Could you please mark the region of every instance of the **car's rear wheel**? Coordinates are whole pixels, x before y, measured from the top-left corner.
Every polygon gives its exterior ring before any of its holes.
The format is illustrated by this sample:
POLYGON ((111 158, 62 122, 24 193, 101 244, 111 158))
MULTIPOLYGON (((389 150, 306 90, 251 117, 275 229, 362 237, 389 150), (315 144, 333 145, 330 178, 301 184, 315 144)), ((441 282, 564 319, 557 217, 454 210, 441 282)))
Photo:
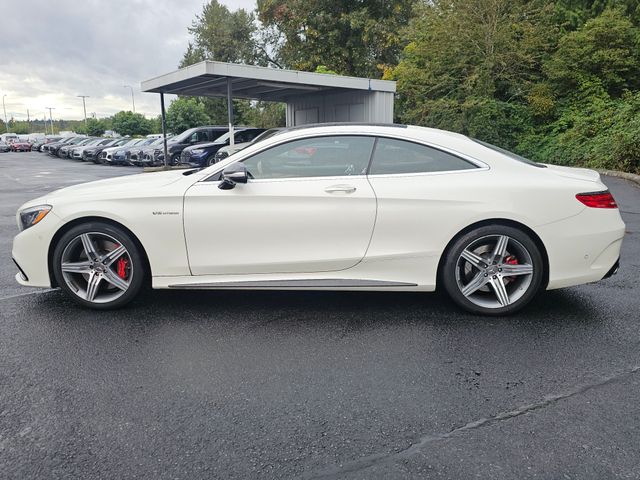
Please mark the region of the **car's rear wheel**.
POLYGON ((530 236, 516 228, 500 225, 489 225, 478 228, 459 237, 448 250, 441 273, 445 289, 454 302, 469 312, 486 315, 504 315, 515 313, 531 301, 540 288, 544 275, 544 262, 539 248, 530 236))
POLYGON ((129 234, 122 229, 106 223, 98 222, 89 222, 72 228, 61 237, 53 252, 53 270, 58 285, 75 301, 84 306, 96 309, 109 309, 121 307, 130 302, 139 292, 143 284, 146 273, 145 263, 139 247, 129 234))

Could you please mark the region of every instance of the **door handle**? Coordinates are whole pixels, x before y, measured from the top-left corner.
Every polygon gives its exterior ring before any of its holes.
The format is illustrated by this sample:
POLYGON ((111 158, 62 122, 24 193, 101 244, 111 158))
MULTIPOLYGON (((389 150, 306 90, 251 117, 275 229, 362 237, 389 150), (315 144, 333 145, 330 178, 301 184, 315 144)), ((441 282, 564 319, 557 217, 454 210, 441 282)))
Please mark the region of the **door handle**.
POLYGON ((334 185, 326 188, 325 187, 325 192, 330 193, 344 193, 348 194, 353 193, 356 191, 356 187, 355 187, 351 185, 334 185))

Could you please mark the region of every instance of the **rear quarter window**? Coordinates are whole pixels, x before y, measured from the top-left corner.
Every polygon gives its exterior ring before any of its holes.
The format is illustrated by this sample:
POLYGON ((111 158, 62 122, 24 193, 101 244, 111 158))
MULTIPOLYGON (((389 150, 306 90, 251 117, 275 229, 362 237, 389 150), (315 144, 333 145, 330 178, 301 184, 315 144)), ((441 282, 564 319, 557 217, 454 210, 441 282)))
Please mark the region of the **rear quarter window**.
POLYGON ((373 175, 404 174, 439 172, 475 169, 477 166, 455 155, 430 147, 409 141, 385 138, 379 138, 376 144, 369 173, 373 175))

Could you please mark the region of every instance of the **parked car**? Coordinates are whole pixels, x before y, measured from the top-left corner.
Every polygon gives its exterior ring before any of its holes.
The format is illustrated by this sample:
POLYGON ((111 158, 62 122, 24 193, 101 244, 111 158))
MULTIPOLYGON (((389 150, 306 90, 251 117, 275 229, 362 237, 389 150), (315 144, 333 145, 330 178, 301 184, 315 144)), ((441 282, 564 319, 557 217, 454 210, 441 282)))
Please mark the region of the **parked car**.
POLYGON ((98 144, 87 148, 83 150, 82 155, 82 161, 91 161, 94 163, 100 163, 100 156, 102 152, 105 148, 116 146, 124 143, 130 139, 106 139, 106 141, 101 142, 98 144))
POLYGON ((27 152, 31 151, 31 143, 27 141, 21 140, 14 140, 9 144, 11 149, 11 151, 18 152, 18 151, 23 152, 27 152))
POLYGON ((157 138, 153 137, 146 137, 148 138, 138 139, 130 145, 125 145, 116 148, 112 155, 111 162, 112 165, 132 165, 130 158, 133 150, 139 151, 143 148, 148 146, 157 141, 157 138))
POLYGON ((63 137, 59 136, 47 136, 44 140, 42 144, 41 143, 38 149, 40 152, 44 152, 46 150, 46 146, 49 144, 57 142, 63 139, 63 137))
MULTIPOLYGON (((154 138, 152 142, 147 145, 143 145, 139 147, 135 147, 131 148, 128 161, 131 165, 140 167, 145 165, 144 158, 146 154, 150 159, 154 152, 158 149, 163 150, 163 138, 154 138)), ((168 142, 171 137, 168 137, 167 140, 168 142)), ((149 161, 149 164, 145 166, 151 166, 149 161)))
POLYGON ((74 144, 72 143, 64 145, 59 148, 57 153, 58 157, 63 158, 71 158, 72 153, 73 149, 82 146, 87 145, 95 140, 95 137, 88 137, 74 144))
POLYGON ((242 150, 250 145, 266 139, 274 135, 283 130, 282 128, 272 128, 263 132, 252 140, 248 142, 236 143, 233 146, 229 145, 223 147, 218 150, 214 157, 216 163, 237 152, 242 150))
MULTIPOLYGON (((195 145, 212 142, 228 131, 228 126, 203 126, 186 130, 180 134, 173 137, 168 145, 169 164, 174 165, 180 163, 180 155, 185 148, 195 145)), ((156 158, 162 155, 162 162, 164 162, 164 156, 161 150, 155 153, 154 157, 156 158)))
POLYGON ((121 164, 127 164, 124 162, 120 164, 118 160, 114 161, 114 155, 117 151, 132 147, 147 140, 146 138, 135 138, 133 139, 129 138, 128 141, 120 145, 114 146, 104 149, 100 156, 100 162, 104 164, 114 165, 121 164))
POLYGON ((58 152, 60 148, 66 145, 76 145, 83 141, 83 140, 87 138, 86 136, 77 136, 75 137, 68 137, 58 142, 51 143, 46 145, 46 150, 49 155, 53 156, 57 156, 58 152))
POLYGON ((84 150, 88 148, 93 147, 98 145, 110 143, 114 139, 108 138, 97 137, 92 140, 84 145, 80 146, 75 146, 71 149, 69 158, 76 160, 82 160, 84 150))
POLYGON ((13 133, 4 133, 0 134, 0 141, 10 144, 12 142, 17 141, 19 140, 19 136, 17 134, 13 133))
POLYGON ((9 152, 11 149, 9 145, 5 142, 4 141, 0 141, 0 152, 9 152))
POLYGON ((14 239, 12 255, 19 269, 16 280, 27 287, 57 287, 82 306, 98 309, 119 308, 134 299, 145 284, 168 289, 290 289, 405 291, 427 292, 440 287, 461 307, 476 314, 507 315, 522 309, 538 292, 603 280, 617 272, 625 227, 614 199, 596 171, 538 164, 499 148, 452 132, 413 126, 342 124, 289 129, 247 148, 224 161, 202 170, 158 172, 115 178, 59 190, 23 204, 17 214, 20 232, 14 239))
POLYGON ((126 138, 121 138, 116 142, 110 145, 106 148, 101 151, 97 162, 93 163, 110 164, 112 152, 116 149, 120 147, 130 143, 134 141, 129 137, 124 137, 126 138))
MULTIPOLYGON (((215 163, 215 155, 220 148, 229 145, 231 136, 228 131, 213 142, 196 145, 185 148, 182 152, 180 159, 180 164, 197 167, 202 167, 211 165, 215 163)), ((234 130, 234 141, 240 143, 245 143, 249 142, 265 131, 265 129, 257 128, 240 127, 234 130)))

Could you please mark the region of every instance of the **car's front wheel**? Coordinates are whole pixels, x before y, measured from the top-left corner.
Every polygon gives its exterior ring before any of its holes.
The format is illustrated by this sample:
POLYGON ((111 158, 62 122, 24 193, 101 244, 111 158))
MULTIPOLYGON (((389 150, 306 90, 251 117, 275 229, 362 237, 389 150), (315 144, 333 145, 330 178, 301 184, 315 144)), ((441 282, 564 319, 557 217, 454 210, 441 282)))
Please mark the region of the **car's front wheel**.
POLYGON ((504 315, 514 313, 522 308, 531 301, 540 288, 544 277, 544 262, 539 248, 529 235, 516 228, 500 225, 487 225, 464 234, 455 241, 448 251, 442 268, 441 277, 446 291, 457 304, 470 312, 485 315, 504 315))
POLYGON ((58 242, 53 252, 53 270, 58 285, 75 301, 84 306, 96 309, 109 309, 121 307, 130 302, 139 292, 143 284, 146 273, 145 263, 139 247, 127 232, 118 227, 103 222, 90 222, 73 227, 65 233, 58 242))

